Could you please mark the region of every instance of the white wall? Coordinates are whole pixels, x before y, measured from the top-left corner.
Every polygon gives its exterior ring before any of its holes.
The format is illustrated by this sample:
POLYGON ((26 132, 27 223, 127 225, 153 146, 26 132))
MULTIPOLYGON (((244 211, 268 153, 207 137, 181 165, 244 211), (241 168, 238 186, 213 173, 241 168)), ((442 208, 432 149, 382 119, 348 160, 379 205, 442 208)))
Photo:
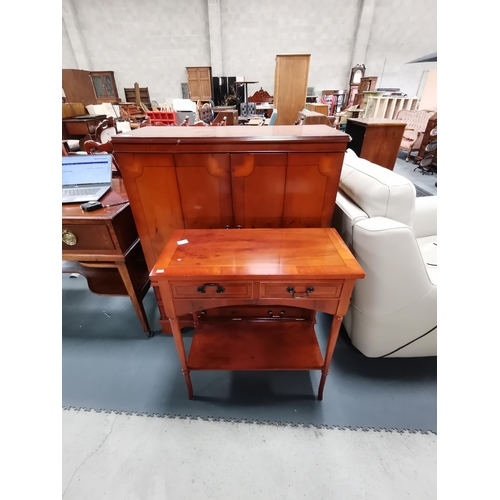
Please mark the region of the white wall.
POLYGON ((365 63, 367 70, 366 76, 379 76, 378 86, 397 87, 411 96, 415 96, 424 70, 436 68, 436 63, 404 65, 408 61, 435 51, 437 44, 437 27, 436 0, 298 0, 106 0, 62 0, 64 14, 71 6, 75 19, 68 30, 64 30, 64 23, 72 20, 63 21, 63 38, 62 68, 114 71, 120 97, 124 100, 123 87, 132 87, 135 82, 149 89, 151 98, 160 102, 175 97, 181 97, 181 83, 187 81, 185 66, 212 65, 211 56, 217 58, 213 65, 222 66, 224 74, 215 76, 243 76, 248 80, 256 80, 260 83, 249 87, 250 94, 262 87, 270 93, 274 92, 275 55, 281 53, 311 53, 309 83, 318 93, 325 88, 347 89, 351 65, 365 63), (356 37, 358 21, 363 5, 371 23, 356 37), (80 52, 77 58, 69 46, 76 26, 80 29, 80 43, 75 45, 80 52), (214 22, 215 4, 220 8, 220 26, 214 22), (366 53, 363 60, 353 61, 355 46, 357 55, 366 53), (359 51, 361 37, 367 37, 367 46, 359 51), (85 59, 90 67, 74 66, 85 59), (212 20, 209 24, 208 6, 210 2, 212 20), (219 36, 221 49, 217 49, 219 36))
POLYGON ((412 97, 416 96, 421 78, 424 71, 435 68, 437 63, 404 64, 407 62, 437 51, 437 0, 376 0, 376 4, 366 57, 367 76, 378 76, 377 87, 395 87, 412 97))

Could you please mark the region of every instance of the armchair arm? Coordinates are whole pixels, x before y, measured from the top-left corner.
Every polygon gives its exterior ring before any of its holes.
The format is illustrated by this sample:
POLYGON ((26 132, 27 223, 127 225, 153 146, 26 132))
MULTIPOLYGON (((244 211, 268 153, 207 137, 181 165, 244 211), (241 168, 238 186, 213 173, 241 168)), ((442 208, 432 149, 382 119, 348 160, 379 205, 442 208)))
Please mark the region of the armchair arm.
POLYGON ((427 196, 423 197, 417 197, 415 201, 415 210, 414 215, 413 230, 417 238, 426 236, 437 235, 437 196, 427 196))
POLYGON ((378 317, 399 312, 413 304, 427 302, 428 296, 437 293, 437 285, 432 283, 427 272, 426 263, 423 258, 412 228, 388 218, 382 217, 375 217, 358 222, 353 229, 353 253, 366 274, 365 279, 358 281, 354 289, 353 298, 357 308, 365 314, 378 317))
POLYGON ((332 221, 332 227, 335 228, 348 247, 351 248, 352 244, 352 229, 355 223, 368 217, 369 216, 349 198, 339 190, 337 193, 336 204, 332 221))

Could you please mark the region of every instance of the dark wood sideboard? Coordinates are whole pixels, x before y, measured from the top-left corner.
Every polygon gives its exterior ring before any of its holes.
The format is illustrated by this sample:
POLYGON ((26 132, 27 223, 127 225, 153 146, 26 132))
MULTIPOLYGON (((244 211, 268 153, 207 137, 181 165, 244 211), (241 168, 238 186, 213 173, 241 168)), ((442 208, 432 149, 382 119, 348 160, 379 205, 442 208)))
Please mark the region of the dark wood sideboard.
POLYGON ((395 165, 406 125, 405 121, 380 118, 348 118, 347 121, 345 132, 351 136, 352 140, 349 146, 358 156, 390 170, 393 170, 395 165))
MULTIPOLYGON (((149 270, 152 270, 163 249, 175 229, 211 229, 319 227, 331 227, 331 223, 344 155, 349 139, 348 135, 325 125, 302 126, 240 127, 146 127, 112 137, 114 155, 120 168, 149 270)), ((229 314, 235 317, 253 317, 263 320, 271 316, 290 315, 298 319, 314 321, 311 311, 298 307, 273 309, 255 304, 236 308, 212 309, 199 314, 229 314)), ((161 314, 160 323, 164 333, 171 333, 171 327, 156 287, 155 292, 161 314)), ((184 315, 179 318, 181 328, 194 326, 192 315, 184 315)))

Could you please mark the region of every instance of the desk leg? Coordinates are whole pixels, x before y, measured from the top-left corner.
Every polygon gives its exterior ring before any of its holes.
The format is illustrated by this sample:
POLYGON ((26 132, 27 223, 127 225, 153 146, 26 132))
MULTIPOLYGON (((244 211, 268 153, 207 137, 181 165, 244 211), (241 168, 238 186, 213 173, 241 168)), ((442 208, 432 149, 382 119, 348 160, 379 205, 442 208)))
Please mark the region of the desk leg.
POLYGON ((178 318, 177 317, 169 318, 171 327, 182 368, 182 372, 184 376, 188 391, 188 396, 190 400, 194 399, 193 390, 191 381, 190 376, 190 370, 188 369, 184 343, 182 336, 178 318))
POLYGON ((153 333, 150 328, 145 310, 141 300, 139 300, 131 280, 127 267, 125 263, 116 263, 118 269, 123 282, 126 288, 128 294, 132 302, 134 308, 144 331, 148 337, 152 337, 153 333))
POLYGON ((322 401, 323 397, 323 391, 326 379, 329 372, 330 365, 335 347, 336 345, 343 317, 334 316, 333 318, 325 356, 325 361, 322 369, 322 373, 318 393, 318 400, 322 401))

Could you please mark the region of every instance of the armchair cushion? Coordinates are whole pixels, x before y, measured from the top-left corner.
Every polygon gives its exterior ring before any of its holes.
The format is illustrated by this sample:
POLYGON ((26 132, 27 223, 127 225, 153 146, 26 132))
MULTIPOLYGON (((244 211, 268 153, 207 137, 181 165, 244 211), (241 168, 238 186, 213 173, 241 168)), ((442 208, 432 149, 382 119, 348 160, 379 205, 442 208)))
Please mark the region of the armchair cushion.
POLYGON ((370 217, 380 216, 387 217, 407 225, 412 225, 413 221, 416 192, 415 187, 412 182, 402 176, 359 157, 350 149, 345 154, 339 186, 343 193, 347 196, 370 217), (370 192, 370 196, 365 195, 370 192))

